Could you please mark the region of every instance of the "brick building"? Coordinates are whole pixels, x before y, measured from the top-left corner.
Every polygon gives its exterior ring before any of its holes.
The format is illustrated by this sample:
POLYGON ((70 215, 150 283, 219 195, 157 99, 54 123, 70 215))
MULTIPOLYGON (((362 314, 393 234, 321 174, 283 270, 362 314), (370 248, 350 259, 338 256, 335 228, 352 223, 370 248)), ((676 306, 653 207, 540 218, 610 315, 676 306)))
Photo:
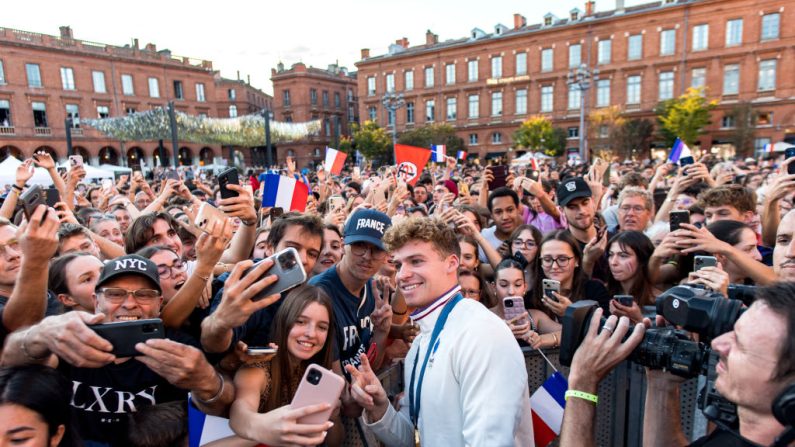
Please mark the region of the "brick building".
POLYGON ((370 57, 369 50, 363 48, 358 67, 360 109, 363 116, 391 128, 392 119, 380 102, 387 90, 403 94, 407 104, 395 114, 398 132, 434 121, 451 123, 468 146, 471 155, 503 154, 512 147, 512 134, 529 115, 543 114, 568 132, 568 150, 576 151, 579 145, 580 94, 584 94, 588 111, 618 104, 627 118, 654 118, 653 109, 662 100, 678 96, 691 86, 705 86, 707 98, 720 102, 705 133, 699 140, 701 149, 727 144, 735 124, 731 111, 740 102, 750 102, 756 115, 755 147, 782 140, 795 141, 795 30, 782 24, 795 22, 795 9, 787 0, 665 0, 627 8, 622 0, 616 0, 614 10, 596 11, 595 1, 586 1, 584 11, 574 7, 565 19, 549 14, 539 18, 541 23, 528 26, 525 17, 515 13, 512 28, 499 24, 489 33, 475 27, 468 37, 443 41, 429 30, 423 45, 410 46, 406 38, 396 40, 387 54, 370 57), (566 84, 570 69, 583 64, 601 71, 589 90, 581 91, 566 84))
POLYGON ((319 134, 298 142, 279 145, 276 151, 278 161, 283 162, 286 156, 295 156, 300 167, 323 161, 326 146, 336 147, 340 137, 350 135, 350 124, 359 121, 356 73, 350 73, 344 68, 334 64, 325 69, 309 67, 300 62, 295 64, 289 69, 285 69, 283 64, 279 63, 276 69, 271 69, 274 95, 274 120, 286 122, 302 122, 321 119, 323 123, 319 134))
MULTIPOLYGON (((106 138, 94 129, 80 125, 80 118, 115 117, 166 106, 172 99, 178 112, 212 117, 227 116, 230 104, 219 105, 216 99, 234 89, 240 112, 247 113, 253 107, 265 107, 268 97, 258 90, 234 81, 224 82, 213 69, 212 62, 175 56, 168 50, 158 50, 153 43, 139 48, 137 38, 132 45, 115 46, 75 39, 71 27, 61 27, 60 37, 0 27, 0 160, 8 154, 28 158, 35 150, 46 150, 62 161, 67 156, 65 119, 72 118, 73 150, 91 163, 135 164, 143 160, 149 166, 159 163, 159 141, 121 142, 106 138)), ((214 157, 225 156, 221 147, 180 142, 178 155, 181 164, 211 163, 214 157)), ((170 139, 163 142, 169 165, 173 159, 170 139)))

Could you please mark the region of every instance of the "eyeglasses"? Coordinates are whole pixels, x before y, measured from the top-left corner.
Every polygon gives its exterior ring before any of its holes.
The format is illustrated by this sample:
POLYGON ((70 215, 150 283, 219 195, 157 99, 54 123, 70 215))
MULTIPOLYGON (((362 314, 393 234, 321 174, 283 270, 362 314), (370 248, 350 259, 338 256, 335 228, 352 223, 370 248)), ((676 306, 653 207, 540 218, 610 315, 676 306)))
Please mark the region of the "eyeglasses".
POLYGON ((184 272, 187 268, 187 264, 180 260, 176 260, 171 266, 163 265, 158 265, 158 273, 161 279, 168 279, 173 277, 177 274, 184 272))
POLYGON ((6 242, 7 243, 1 244, 0 245, 0 253, 1 253, 5 254, 9 248, 13 251, 19 252, 19 241, 16 239, 11 239, 6 242))
POLYGON ((472 298, 476 297, 480 297, 481 291, 482 290, 470 289, 463 289, 462 287, 461 292, 464 297, 468 297, 472 298))
POLYGON ((114 304, 119 304, 124 302, 131 293, 133 297, 138 304, 151 304, 161 296, 159 291, 151 289, 139 289, 131 291, 123 288, 114 288, 104 288, 99 290, 106 300, 114 304))
POLYGON ((518 239, 514 239, 512 243, 512 246, 516 248, 521 248, 523 247, 527 249, 531 249, 537 247, 537 245, 533 239, 524 240, 518 239))
POLYGON ((631 205, 621 205, 620 210, 626 213, 630 211, 633 211, 637 213, 641 213, 645 211, 646 211, 646 207, 639 205, 629 206, 631 205))
POLYGON ((356 243, 350 244, 350 248, 352 253, 356 256, 363 256, 369 251, 371 257, 376 260, 383 260, 387 256, 387 252, 367 243, 360 243, 356 243))
POLYGON ((574 257, 561 256, 557 257, 546 256, 541 258, 542 266, 545 267, 551 267, 555 263, 562 268, 566 268, 574 257))

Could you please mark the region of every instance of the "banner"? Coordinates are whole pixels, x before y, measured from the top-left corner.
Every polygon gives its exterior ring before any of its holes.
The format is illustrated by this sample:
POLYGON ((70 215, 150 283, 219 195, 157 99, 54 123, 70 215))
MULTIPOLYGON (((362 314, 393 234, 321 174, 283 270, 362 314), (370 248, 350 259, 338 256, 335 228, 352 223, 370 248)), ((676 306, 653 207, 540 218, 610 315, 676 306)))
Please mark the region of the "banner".
POLYGON ((399 179, 413 186, 415 185, 418 180, 423 169, 428 162, 432 152, 429 149, 399 144, 395 144, 395 154, 398 170, 397 174, 399 179))

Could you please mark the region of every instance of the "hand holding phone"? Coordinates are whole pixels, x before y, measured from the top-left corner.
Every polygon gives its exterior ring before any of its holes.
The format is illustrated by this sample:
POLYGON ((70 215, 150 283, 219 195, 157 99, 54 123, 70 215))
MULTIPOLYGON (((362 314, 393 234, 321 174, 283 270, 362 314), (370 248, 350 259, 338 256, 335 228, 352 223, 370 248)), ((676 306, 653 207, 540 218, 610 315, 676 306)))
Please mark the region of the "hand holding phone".
POLYGON ((503 309, 504 319, 508 321, 512 320, 524 314, 526 311, 524 307, 524 301, 522 297, 518 296, 513 296, 511 297, 505 297, 503 300, 503 309))
POLYGON ((717 258, 713 256, 702 256, 698 255, 694 257, 694 266, 693 271, 695 272, 700 270, 705 267, 717 267, 717 258))
POLYGON ((302 408, 307 406, 325 403, 330 406, 327 410, 311 414, 298 419, 298 424, 322 424, 328 421, 338 400, 339 400, 346 381, 340 376, 333 372, 316 364, 310 364, 307 369, 301 381, 290 405, 294 409, 302 408))
POLYGON ((631 295, 616 295, 612 298, 623 306, 630 307, 633 305, 634 301, 634 297, 631 295))
POLYGON ((112 354, 118 358, 131 357, 143 355, 134 348, 137 343, 145 343, 148 339, 165 338, 164 327, 161 319, 157 318, 155 319, 147 319, 132 321, 126 321, 92 325, 87 326, 91 329, 98 335, 112 344, 113 346, 112 354))
POLYGON ((682 211, 672 211, 669 218, 670 222, 670 233, 680 229, 682 223, 690 223, 689 219, 690 217, 689 211, 686 210, 682 211))
POLYGON ((69 156, 69 161, 70 165, 72 168, 81 167, 84 165, 84 161, 82 156, 80 155, 73 155, 69 156))
POLYGON ((547 279, 543 279, 542 284, 543 292, 546 297, 553 301, 557 302, 560 300, 552 292, 560 293, 560 288, 561 286, 559 281, 555 280, 547 279))
POLYGON ((207 202, 203 202, 200 206, 193 224, 202 231, 209 234, 214 223, 217 226, 223 226, 227 216, 220 210, 214 207, 207 202))
POLYGON ((220 194, 222 199, 230 198, 239 196, 239 193, 230 189, 227 187, 229 184, 233 184, 238 185, 239 181, 238 172, 236 168, 232 167, 225 170, 218 175, 217 181, 219 186, 220 194))
MULTIPOLYGON (((795 157, 795 148, 788 148, 786 149, 785 150, 785 160, 795 157)), ((787 173, 791 175, 795 173, 795 161, 788 164, 788 166, 787 173)))
MULTIPOLYGON (((258 301, 274 294, 280 294, 305 282, 307 278, 297 250, 293 247, 289 247, 269 257, 273 261, 273 265, 263 276, 276 275, 278 281, 266 287, 254 296, 251 300, 258 301)), ((244 271, 241 277, 245 276, 266 260, 262 260, 244 271)))

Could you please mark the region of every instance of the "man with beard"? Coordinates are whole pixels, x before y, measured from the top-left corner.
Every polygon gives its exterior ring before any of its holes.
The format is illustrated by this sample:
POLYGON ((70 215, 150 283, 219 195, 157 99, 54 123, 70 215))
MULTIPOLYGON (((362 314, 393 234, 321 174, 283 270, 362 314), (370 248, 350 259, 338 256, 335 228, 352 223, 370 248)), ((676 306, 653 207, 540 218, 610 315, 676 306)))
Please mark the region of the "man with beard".
POLYGON ((795 242, 792 241, 795 234, 795 210, 790 210, 783 218, 779 224, 776 235, 774 251, 773 252, 773 266, 777 279, 781 281, 795 281, 795 242))
MULTIPOLYGON (((489 194, 487 205, 495 225, 491 227, 483 229, 481 233, 491 246, 497 249, 508 239, 513 232, 521 224, 521 210, 519 204, 519 199, 516 192, 506 187, 501 187, 496 189, 489 194)), ((479 255, 482 262, 488 262, 484 252, 479 249, 479 255)))
POLYGON ((609 267, 607 259, 604 255, 606 243, 609 238, 607 231, 603 232, 602 238, 597 240, 597 229, 595 224, 596 204, 593 199, 591 189, 586 181, 580 177, 574 177, 562 181, 558 187, 557 192, 558 203, 566 219, 568 230, 578 242, 583 253, 583 270, 594 278, 606 282, 608 277, 609 267))

